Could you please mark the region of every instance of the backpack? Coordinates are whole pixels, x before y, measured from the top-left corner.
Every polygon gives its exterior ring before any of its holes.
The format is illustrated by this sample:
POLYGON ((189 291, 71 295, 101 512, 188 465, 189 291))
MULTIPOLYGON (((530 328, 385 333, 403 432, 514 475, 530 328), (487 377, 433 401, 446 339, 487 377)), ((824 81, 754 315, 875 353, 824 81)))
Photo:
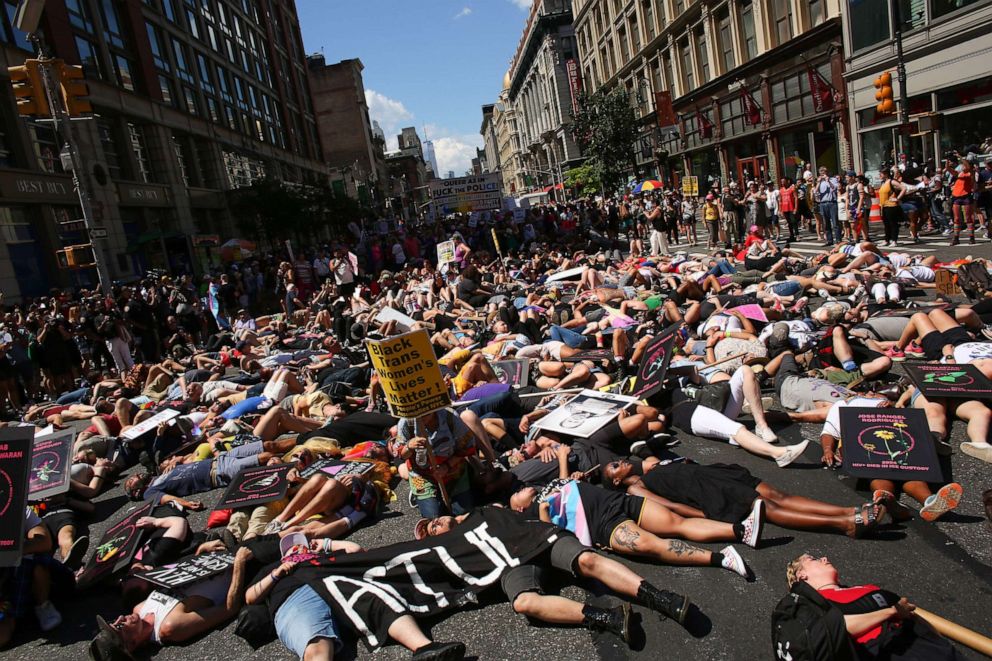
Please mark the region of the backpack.
POLYGON ((780 600, 773 611, 771 620, 773 657, 780 661, 855 661, 860 657, 847 631, 843 613, 806 583, 801 581, 795 584, 787 595, 780 600))
POLYGON ((957 273, 957 284, 968 297, 973 300, 979 300, 985 297, 986 292, 992 291, 992 279, 983 264, 976 262, 971 262, 959 266, 957 273))

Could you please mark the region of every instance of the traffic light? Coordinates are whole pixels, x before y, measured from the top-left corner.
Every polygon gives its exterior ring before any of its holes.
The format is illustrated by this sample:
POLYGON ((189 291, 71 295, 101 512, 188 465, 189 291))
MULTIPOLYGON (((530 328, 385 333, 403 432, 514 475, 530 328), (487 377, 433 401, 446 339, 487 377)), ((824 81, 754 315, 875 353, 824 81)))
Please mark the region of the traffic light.
POLYGON ((66 269, 84 268, 96 264, 91 243, 81 245, 68 246, 63 249, 56 251, 56 256, 60 269, 66 269))
POLYGON ((874 86, 877 90, 875 96, 877 102, 876 111, 876 115, 890 115, 894 113, 896 109, 895 102, 893 98, 892 77, 891 72, 884 72, 874 81, 874 86))
POLYGON ((9 73, 14 94, 17 100, 17 107, 18 113, 24 116, 50 117, 51 113, 48 102, 38 60, 30 59, 25 61, 25 65, 9 67, 9 73))
POLYGON ((92 106, 87 98, 89 94, 88 86, 84 81, 84 74, 81 66, 65 64, 62 60, 56 60, 56 70, 58 75, 65 108, 67 113, 70 117, 76 117, 93 111, 92 106))

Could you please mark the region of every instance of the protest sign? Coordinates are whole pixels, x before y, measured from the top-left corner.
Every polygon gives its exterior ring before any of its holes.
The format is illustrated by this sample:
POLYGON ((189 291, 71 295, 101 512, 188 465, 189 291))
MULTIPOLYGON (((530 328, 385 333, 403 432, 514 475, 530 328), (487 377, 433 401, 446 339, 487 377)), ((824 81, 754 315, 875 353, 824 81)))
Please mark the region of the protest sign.
POLYGON ((453 240, 449 240, 437 244, 438 267, 455 260, 455 246, 453 240))
POLYGON ((518 359, 493 362, 491 365, 499 383, 523 387, 528 384, 529 374, 529 365, 528 360, 518 359))
POLYGON ((943 301, 930 304, 919 302, 913 309, 909 309, 901 307, 887 310, 882 310, 871 315, 872 318, 909 317, 920 312, 929 312, 937 310, 947 310, 951 305, 943 301))
POLYGON ((301 478, 307 479, 320 472, 335 478, 339 478, 347 475, 362 476, 371 471, 374 467, 373 463, 366 461, 347 461, 330 458, 325 458, 317 460, 299 472, 301 478))
POLYGON ((653 338, 645 348, 640 362, 630 395, 639 398, 649 397, 659 391, 665 378, 674 350, 675 339, 682 326, 680 322, 666 328, 653 338))
POLYGON ((81 588, 87 587, 108 576, 129 566, 138 548, 143 531, 136 526, 137 521, 151 512, 152 507, 151 503, 145 503, 127 513, 104 533, 96 550, 77 579, 77 586, 81 588))
POLYGON ((583 390, 570 400, 556 408, 534 424, 535 428, 582 438, 587 438, 617 417, 622 409, 637 402, 637 398, 589 390, 583 390))
POLYGON ((969 364, 929 364, 905 365, 906 372, 926 398, 943 397, 973 399, 992 399, 992 383, 976 366, 969 364))
POLYGON ((395 417, 415 418, 451 405, 450 396, 439 367, 427 331, 421 330, 378 341, 366 340, 366 347, 373 367, 378 377, 391 413, 395 417))
POLYGON ((746 305, 742 305, 729 310, 729 312, 740 312, 745 317, 751 320, 767 323, 768 319, 763 309, 757 304, 748 304, 746 305))
POLYGON ((51 496, 63 493, 69 489, 71 461, 70 457, 75 433, 73 429, 68 429, 35 438, 32 453, 28 490, 30 499, 34 501, 40 501, 51 496))
POLYGON ((391 307, 386 306, 376 314, 375 320, 381 323, 384 323, 395 320, 397 324, 398 329, 405 332, 410 330, 416 321, 407 315, 391 307))
POLYGON ((194 556, 185 558, 176 563, 173 563, 147 571, 139 573, 138 577, 163 588, 172 589, 180 589, 206 580, 231 569, 234 564, 235 556, 226 552, 220 552, 194 556))
POLYGON ((942 482, 943 476, 925 414, 921 409, 843 407, 840 411, 840 418, 842 463, 844 472, 855 477, 886 479, 900 481, 919 480, 929 482, 942 482))
POLYGON ((955 275, 946 269, 939 268, 935 270, 935 288, 941 294, 948 296, 952 296, 961 294, 961 290, 957 285, 955 279, 955 275))
POLYGON ((34 437, 34 427, 0 427, 0 567, 16 566, 20 560, 24 537, 25 510, 31 450, 34 437))
POLYGON ((491 234, 496 252, 502 257, 502 252, 500 244, 495 228, 491 228, 491 234))
POLYGON ((235 509, 248 506, 255 506, 278 500, 284 497, 289 486, 287 475, 292 465, 287 464, 277 464, 279 465, 253 467, 244 469, 238 473, 228 486, 219 502, 214 506, 214 510, 235 509))
POLYGON ((545 283, 571 279, 577 279, 583 272, 586 267, 580 266, 553 274, 546 279, 545 283))
POLYGON ((527 215, 527 209, 521 208, 516 208, 512 210, 513 218, 514 223, 521 223, 526 219, 527 215))
POLYGON ((180 412, 173 409, 165 409, 136 425, 124 431, 119 437, 128 440, 132 440, 158 427, 159 424, 169 421, 179 416, 180 412))

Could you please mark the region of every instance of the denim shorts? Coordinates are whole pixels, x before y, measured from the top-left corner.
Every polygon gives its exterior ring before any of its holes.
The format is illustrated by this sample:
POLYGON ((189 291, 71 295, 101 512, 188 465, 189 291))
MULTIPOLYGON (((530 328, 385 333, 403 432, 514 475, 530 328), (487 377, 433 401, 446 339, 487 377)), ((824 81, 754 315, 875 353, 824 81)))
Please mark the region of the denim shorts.
POLYGON ((794 296, 801 293, 803 288, 799 282, 788 280, 785 281, 775 282, 768 287, 778 296, 794 296))
POLYGON ((308 645, 321 637, 332 641, 336 652, 340 651, 342 645, 336 623, 329 605, 311 586, 305 585, 294 591, 279 608, 274 619, 275 629, 280 640, 288 649, 296 654, 302 659, 308 645))

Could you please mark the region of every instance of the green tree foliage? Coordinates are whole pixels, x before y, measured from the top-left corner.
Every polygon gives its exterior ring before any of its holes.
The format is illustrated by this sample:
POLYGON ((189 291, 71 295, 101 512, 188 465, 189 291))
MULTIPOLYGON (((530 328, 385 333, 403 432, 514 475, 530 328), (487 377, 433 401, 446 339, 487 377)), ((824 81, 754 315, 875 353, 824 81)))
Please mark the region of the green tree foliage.
POLYGON ((601 89, 592 94, 582 93, 579 99, 579 113, 573 117, 573 135, 587 157, 587 163, 598 170, 602 183, 607 190, 613 190, 626 180, 626 173, 636 168, 635 147, 639 132, 639 124, 626 90, 622 86, 607 90, 601 89))
POLYGON ((565 186, 575 191, 578 196, 588 196, 598 194, 601 189, 602 179, 597 165, 590 163, 586 163, 581 166, 570 169, 565 176, 565 186))

